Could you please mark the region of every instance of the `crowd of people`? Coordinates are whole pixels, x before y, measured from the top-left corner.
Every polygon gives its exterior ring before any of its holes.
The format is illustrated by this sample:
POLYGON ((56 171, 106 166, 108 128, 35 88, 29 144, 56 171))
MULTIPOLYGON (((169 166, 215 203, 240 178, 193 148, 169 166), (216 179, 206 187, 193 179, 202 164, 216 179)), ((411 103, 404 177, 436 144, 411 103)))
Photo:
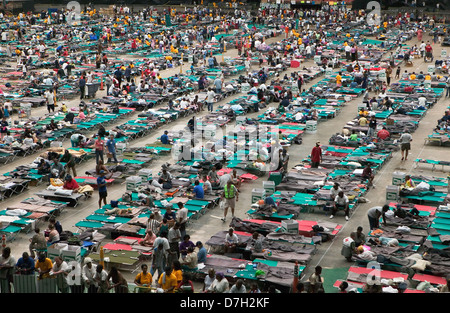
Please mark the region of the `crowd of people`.
MULTIPOLYGON (((65 78, 72 77, 72 71, 92 56, 82 54, 75 57, 69 46, 75 38, 98 41, 97 52, 91 61, 101 70, 110 70, 108 47, 114 47, 114 38, 128 38, 131 49, 136 51, 143 46, 149 46, 163 54, 192 46, 192 65, 216 66, 217 62, 209 52, 209 44, 216 34, 227 34, 237 29, 244 32, 243 40, 234 43, 239 55, 252 56, 255 50, 265 45, 264 38, 257 36, 258 29, 248 26, 248 20, 257 25, 271 25, 286 32, 282 51, 271 50, 259 60, 261 65, 264 61, 273 66, 282 63, 283 58, 300 56, 310 60, 325 49, 330 41, 346 38, 341 21, 361 23, 367 16, 363 11, 346 9, 340 6, 326 6, 321 9, 301 9, 285 10, 264 8, 253 11, 241 10, 235 3, 230 9, 195 6, 191 8, 158 10, 151 8, 135 11, 125 6, 114 6, 112 15, 103 15, 91 5, 84 8, 85 16, 103 21, 105 26, 74 28, 65 26, 71 23, 71 10, 64 10, 53 13, 41 12, 40 18, 45 19, 45 35, 47 40, 53 39, 62 40, 65 44, 54 49, 30 31, 30 27, 38 22, 33 14, 20 14, 16 21, 23 27, 1 31, 1 39, 7 56, 13 59, 30 86, 23 91, 27 96, 31 89, 42 83, 52 87, 43 94, 49 115, 54 113, 58 100, 58 89, 65 78), (28 69, 34 57, 44 59, 49 56, 56 56, 53 73, 46 74, 28 69), (172 30, 164 31, 159 37, 152 34, 159 24, 204 21, 182 33, 172 30), (328 38, 326 28, 338 27, 328 38), (150 26, 144 31, 137 26, 148 22, 150 26), (15 41, 21 44, 14 46, 8 42, 15 41)), ((143 263, 133 282, 139 292, 184 293, 200 292, 211 293, 242 293, 279 292, 273 285, 267 290, 259 290, 257 283, 247 288, 241 278, 231 285, 223 272, 209 271, 200 290, 194 288, 195 269, 206 260, 206 250, 201 241, 193 243, 186 232, 187 210, 180 201, 175 214, 169 207, 163 216, 156 213, 150 215, 141 245, 153 248, 151 264, 143 263)), ((11 291, 12 274, 32 275, 37 274, 39 279, 58 277, 59 292, 120 293, 129 292, 128 283, 118 268, 113 267, 108 270, 101 264, 96 264, 87 256, 79 267, 79 278, 74 284, 66 278, 74 273, 74 265, 57 256, 53 261, 42 252, 49 245, 59 241, 64 234, 60 223, 52 219, 44 233, 36 227, 28 250, 17 260, 12 256, 10 247, 4 248, 0 260, 0 286, 3 292, 11 291)), ((145 91, 156 87, 167 88, 168 80, 162 78, 157 66, 150 58, 142 68, 140 77, 134 74, 135 65, 131 62, 122 64, 104 78, 107 96, 124 97, 131 93, 145 91)), ((100 130, 90 138, 77 133, 70 137, 72 147, 94 148, 95 153, 99 208, 108 203, 107 182, 109 172, 104 163, 118 163, 117 154, 116 132, 108 132, 100 125, 100 130)), ((197 180, 193 189, 196 199, 201 199, 214 188, 219 189, 224 200, 224 223, 230 209, 232 217, 239 198, 240 178, 234 171, 219 178, 214 167, 203 179, 202 187, 197 180)), ((63 189, 78 190, 76 162, 68 152, 61 158, 53 153, 40 160, 38 173, 48 175, 52 184, 56 179, 63 180, 63 189)), ((384 128, 376 133, 377 120, 368 114, 369 109, 378 106, 392 109, 390 98, 382 95, 390 84, 392 72, 396 70, 395 79, 400 77, 402 68, 390 66, 386 73, 387 81, 379 88, 380 96, 371 99, 365 98, 368 107, 360 112, 359 126, 370 125, 366 140, 387 140, 391 134, 384 128)), ((318 112, 310 107, 304 112, 296 110, 299 99, 291 90, 281 88, 270 95, 280 103, 274 115, 294 113, 296 122, 318 121, 318 112)), ((27 142, 40 146, 39 131, 29 127, 21 137, 11 137, 9 121, 12 109, 11 103, 6 102, 0 108, 1 143, 6 146, 14 146, 14 142, 27 142)), ((421 38, 423 29, 434 26, 435 20, 431 16, 400 15, 383 17, 383 26, 417 29, 417 36, 421 38)), ((95 78, 92 71, 83 71, 77 80, 80 96, 80 107, 76 119, 81 120, 93 113, 83 101, 87 96, 87 87, 95 78)), ((318 265, 308 281, 308 291, 302 282, 296 286, 296 292, 323 292, 322 268, 318 265)), ((349 219, 349 200, 336 184, 332 189, 333 199, 331 218, 341 209, 349 219)), ((199 91, 208 90, 207 110, 213 112, 213 97, 225 87, 223 79, 214 80, 213 88, 207 87, 206 76, 199 79, 199 91)), ((368 74, 357 62, 355 67, 345 68, 345 73, 355 77, 356 87, 367 88, 369 84, 368 74)), ((256 79, 260 84, 252 92, 265 102, 267 75, 262 68, 256 78, 249 73, 251 65, 246 63, 249 80, 256 79)), ((428 40, 418 47, 414 45, 405 57, 406 61, 417 54, 433 62, 433 48, 428 40)), ((354 243, 342 252, 348 259, 364 240, 361 227, 350 235, 354 243)), ((274 82, 289 82, 296 85, 300 93, 304 91, 305 81, 300 73, 276 78, 274 82)), ((358 62, 359 46, 350 40, 344 47, 346 61, 358 62)), ((407 160, 412 136, 406 132, 400 137, 402 160, 407 160)), ((153 179, 152 185, 161 188, 171 183, 171 174, 163 169, 158 179, 153 179)), ((311 153, 312 167, 317 168, 322 161, 321 143, 317 142, 311 153)), ((287 172, 289 161, 287 150, 280 149, 278 170, 287 172)), ((180 101, 179 106, 197 112, 205 110, 195 98, 193 101, 180 101)), ((377 209, 368 213, 371 230, 386 208, 377 209)), ((231 228, 224 244, 228 252, 232 252, 237 241, 231 228)), ((368 166, 362 175, 373 185, 373 174, 368 166)), ((338 65, 338 60, 324 60, 321 66, 338 65)), ((166 132, 160 137, 163 144, 171 144, 166 132)), ((218 40, 221 52, 227 48, 223 37, 218 40)), ((336 76, 337 86, 342 86, 343 71, 336 76)), ((260 249, 258 234, 252 240, 255 249, 260 249)), ((180 65, 168 57, 166 67, 180 65)), ((349 292, 347 283, 341 283, 340 292, 349 292)), ((416 72, 402 74, 412 80, 416 78, 416 72)), ((59 110, 64 113, 69 112, 63 101, 59 110)), ((358 134, 347 134, 350 141, 357 140, 358 134)), ((321 89, 310 89, 311 94, 321 94, 321 89)), ((48 130, 58 129, 53 120, 48 130)), ((398 42, 396 48, 400 49, 402 43, 398 42)), ((176 78, 169 83, 177 84, 176 78)), ((418 73, 424 77, 430 74, 418 73)))

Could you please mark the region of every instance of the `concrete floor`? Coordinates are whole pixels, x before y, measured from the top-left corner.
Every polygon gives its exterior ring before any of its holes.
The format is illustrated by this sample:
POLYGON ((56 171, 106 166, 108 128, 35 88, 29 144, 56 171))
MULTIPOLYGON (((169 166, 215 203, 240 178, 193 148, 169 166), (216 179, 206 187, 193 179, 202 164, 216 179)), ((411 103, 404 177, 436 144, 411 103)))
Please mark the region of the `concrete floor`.
MULTIPOLYGON (((358 206, 349 221, 345 221, 344 216, 339 214, 332 220, 343 225, 342 230, 334 240, 319 245, 317 252, 304 272, 305 279, 311 274, 317 264, 326 269, 331 268, 347 267, 351 265, 340 254, 342 239, 347 236, 359 226, 368 231, 368 221, 365 212, 372 206, 385 204, 385 186, 391 184, 392 172, 399 170, 407 173, 418 172, 428 175, 446 177, 448 173, 424 169, 413 169, 413 162, 417 157, 441 160, 448 160, 448 148, 436 146, 424 146, 424 140, 432 131, 437 121, 443 114, 449 102, 445 99, 441 99, 426 115, 420 122, 420 126, 413 135, 411 154, 408 161, 400 161, 400 152, 395 152, 392 159, 388 162, 376 176, 374 181, 376 188, 370 190, 365 196, 370 202, 358 206)), ((363 100, 357 99, 350 102, 343 108, 341 113, 335 118, 318 124, 318 131, 314 134, 304 134, 303 139, 303 144, 290 147, 290 168, 309 155, 312 148, 317 141, 327 143, 331 135, 342 128, 347 122, 356 116, 358 103, 363 100)), ((229 227, 219 219, 223 215, 219 208, 215 208, 190 225, 187 230, 193 242, 200 240, 204 242, 219 230, 224 230, 229 227)), ((82 201, 77 208, 67 208, 58 218, 65 230, 78 231, 74 225, 97 209, 97 192, 93 197, 82 201)), ((247 217, 245 212, 251 207, 251 189, 262 187, 262 181, 266 180, 266 176, 252 182, 243 184, 239 201, 236 207, 236 216, 243 219, 247 217)), ((13 256, 19 258, 24 251, 28 251, 28 240, 33 235, 21 233, 15 241, 6 243, 11 247, 13 256)), ((44 189, 45 185, 31 187, 23 193, 2 202, 2 207, 17 203, 33 195, 39 190, 44 189)), ((153 142, 162 134, 164 127, 150 135, 136 141, 131 142, 131 147, 140 147, 153 142)), ((125 184, 116 184, 108 188, 108 200, 120 198, 125 191, 125 184)), ((23 158, 19 158, 7 165, 3 166, 4 173, 22 164, 27 164, 33 161, 37 155, 33 155, 23 158)), ((329 220, 328 216, 321 213, 300 214, 299 219, 320 221, 329 220)), ((415 59, 413 67, 407 70, 417 72, 421 70, 426 72, 427 66, 422 59, 415 59)), ((78 165, 77 172, 81 174, 95 166, 95 160, 78 165)), ((159 171, 162 162, 168 162, 166 158, 160 158, 149 165, 153 172, 159 171)), ((184 127, 190 117, 186 117, 171 123, 169 127, 184 127)), ((179 67, 161 72, 162 77, 168 77, 180 72, 179 67)), ((41 116, 47 113, 46 108, 33 109, 33 115, 41 116)), ((66 101, 69 108, 78 106, 79 100, 66 101)), ((128 280, 132 281, 136 273, 123 272, 128 280)), ((441 49, 439 45, 434 45, 434 55, 440 55, 441 49)), ((226 52, 226 56, 237 56, 237 51, 233 49, 226 52)), ((306 88, 323 78, 318 78, 304 87, 306 88)), ((313 65, 311 60, 302 65, 307 67, 313 65)), ((100 97, 104 95, 106 91, 99 91, 96 96, 100 97)), ((266 42, 273 42, 282 38, 271 38, 266 42)), ((69 147, 70 143, 67 139, 62 146, 69 147)), ((289 68, 287 73, 296 72, 294 68, 289 68)), ((414 39, 407 44, 413 44, 418 41, 414 39)), ((223 103, 230 101, 233 98, 227 98, 223 103)), ((425 35, 423 40, 428 40, 429 36, 425 35)), ((45 228, 46 224, 42 224, 40 228, 45 228)), ((136 113, 130 118, 137 118, 136 113)), ((232 97, 240 97, 239 93, 232 97)), ((206 114, 206 110, 199 115, 206 114)), ((188 69, 186 64, 183 70, 188 69)), ((122 119, 118 124, 124 123, 122 119)))

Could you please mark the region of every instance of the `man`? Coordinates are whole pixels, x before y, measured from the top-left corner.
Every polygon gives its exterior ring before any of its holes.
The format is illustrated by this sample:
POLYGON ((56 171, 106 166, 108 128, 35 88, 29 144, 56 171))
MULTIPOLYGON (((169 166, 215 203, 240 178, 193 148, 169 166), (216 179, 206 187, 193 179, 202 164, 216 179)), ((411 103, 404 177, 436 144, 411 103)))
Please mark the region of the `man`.
POLYGON ((206 100, 208 109, 209 112, 213 112, 213 107, 215 96, 215 92, 211 89, 213 88, 208 88, 207 96, 206 100))
POLYGON ((228 232, 225 237, 225 244, 224 242, 226 252, 230 253, 234 252, 235 249, 239 242, 239 240, 238 236, 234 233, 234 229, 233 228, 229 228, 228 232))
POLYGON ((331 194, 331 199, 334 200, 342 190, 340 187, 339 183, 335 182, 333 186, 330 190, 331 194))
POLYGON ((201 186, 199 181, 197 179, 194 184, 195 184, 193 191, 195 199, 204 199, 204 190, 202 186, 201 186))
POLYGON ((370 230, 372 230, 379 227, 379 220, 381 216, 383 220, 383 224, 386 225, 385 213, 389 210, 389 206, 387 205, 382 206, 384 207, 377 206, 372 208, 368 210, 367 214, 369 222, 370 230))
POLYGON ((65 183, 64 181, 63 189, 76 191, 77 190, 79 189, 79 185, 78 183, 71 175, 67 175, 65 178, 65 183))
POLYGON ((186 256, 185 257, 181 262, 182 267, 189 270, 193 270, 197 269, 198 261, 197 253, 195 252, 194 247, 188 247, 186 256))
POLYGON ((284 173, 287 173, 288 171, 289 154, 288 154, 286 149, 283 149, 280 154, 280 168, 282 168, 284 173))
POLYGON ((162 144, 171 144, 168 134, 168 133, 167 129, 166 131, 164 131, 163 135, 161 135, 160 139, 162 144))
POLYGON ((16 259, 14 257, 11 253, 11 247, 4 247, 2 252, 0 256, 0 285, 1 293, 11 293, 11 285, 13 282, 13 276, 16 263, 16 259))
POLYGON ((220 77, 218 75, 214 82, 214 84, 216 91, 214 91, 218 94, 221 94, 222 92, 222 81, 220 77))
POLYGON ((401 151, 402 159, 401 157, 402 162, 404 159, 406 162, 409 152, 410 148, 411 150, 411 146, 410 142, 412 141, 412 136, 413 135, 409 134, 408 130, 404 130, 406 131, 401 135, 399 139, 401 146, 401 151))
POLYGON ((98 286, 94 278, 96 273, 96 265, 92 263, 92 259, 90 257, 86 257, 84 260, 84 264, 82 268, 82 279, 84 283, 84 284, 87 288, 87 292, 90 293, 97 293, 97 290, 98 286))
POLYGON ((16 269, 19 274, 26 275, 33 275, 35 271, 35 263, 34 258, 30 257, 28 253, 27 252, 23 252, 22 257, 17 261, 16 265, 16 269))
POLYGON ((53 268, 52 266, 51 276, 56 278, 56 284, 58 288, 58 290, 62 293, 68 293, 69 291, 69 287, 67 281, 67 276, 69 273, 71 269, 68 265, 67 262, 64 261, 61 256, 56 256, 54 259, 53 268))
POLYGON ((235 206, 235 202, 239 201, 238 200, 239 193, 236 187, 233 185, 231 180, 229 180, 225 186, 221 197, 223 202, 224 201, 225 201, 224 210, 224 215, 222 219, 223 223, 224 221, 225 223, 228 210, 228 208, 231 208, 232 217, 234 217, 235 206))
POLYGON ((207 255, 207 251, 205 247, 203 245, 201 241, 197 241, 196 243, 196 247, 198 248, 197 256, 198 260, 198 263, 205 263, 206 261, 207 255))
POLYGON ((186 226, 188 219, 188 210, 184 205, 182 202, 178 202, 178 209, 176 213, 177 222, 179 223, 180 227, 180 229, 181 237, 185 238, 184 237, 186 234, 186 226))
POLYGON ((41 228, 37 227, 35 229, 35 233, 31 239, 30 237, 30 246, 29 244, 30 256, 34 259, 35 257, 35 250, 42 251, 43 251, 47 249, 47 243, 44 234, 40 233, 40 229, 41 228))
POLYGON ((172 264, 173 260, 178 260, 180 256, 179 245, 179 243, 181 239, 180 224, 176 222, 173 227, 170 228, 168 234, 168 239, 170 247, 169 261, 168 264, 172 264))
POLYGON ((106 142, 106 147, 108 151, 108 158, 107 162, 110 163, 112 158, 116 164, 119 163, 117 159, 116 146, 116 142, 114 138, 114 135, 110 135, 108 140, 106 142))
POLYGON ((363 181, 368 180, 368 186, 373 186, 373 181, 374 177, 372 169, 370 166, 370 164, 366 164, 366 166, 363 171, 362 174, 363 181))
POLYGON ((243 281, 242 279, 238 279, 234 285, 230 288, 229 293, 243 293, 243 294, 247 293, 245 285, 244 286, 243 281))
POLYGON ((345 216, 345 218, 348 222, 349 216, 349 202, 348 198, 344 193, 343 191, 340 191, 334 200, 332 211, 332 214, 330 215, 330 219, 334 217, 338 210, 344 210, 345 216))
POLYGON ((203 186, 204 194, 207 195, 211 195, 213 194, 212 185, 207 175, 204 175, 203 178, 203 186))
POLYGON ((46 257, 45 253, 40 253, 40 254, 36 263, 35 262, 35 267, 38 272, 38 279, 44 279, 49 277, 49 274, 53 267, 53 263, 52 263, 51 259, 46 257))
POLYGON ((54 94, 53 89, 49 89, 45 91, 44 95, 46 99, 47 103, 47 107, 48 113, 54 112, 55 110, 55 98, 54 94))
POLYGON ((320 147, 320 142, 316 142, 315 148, 314 146, 311 153, 311 167, 314 168, 318 168, 322 160, 322 151, 320 147))
POLYGON ((81 76, 78 82, 79 87, 80 91, 80 100, 84 99, 85 93, 86 84, 86 80, 84 76, 85 75, 81 75, 81 76))
POLYGON ((374 115, 370 117, 368 128, 367 136, 371 138, 375 133, 377 126, 377 121, 375 116, 374 115))
POLYGON ((377 137, 381 140, 385 140, 389 138, 390 137, 390 133, 389 132, 386 128, 386 127, 382 126, 384 127, 379 131, 378 130, 377 137))
POLYGON ((104 205, 107 205, 107 182, 105 176, 105 171, 103 170, 100 171, 100 175, 97 179, 97 183, 99 195, 99 200, 98 202, 99 206, 99 210, 102 206, 102 200, 104 203, 104 205))
POLYGON ((162 289, 164 293, 174 293, 174 289, 178 286, 177 279, 177 278, 173 272, 171 266, 166 266, 164 269, 164 273, 161 274, 158 281, 158 287, 162 289))
POLYGON ((355 246, 357 247, 364 244, 366 240, 366 235, 362 232, 363 230, 364 229, 360 226, 358 226, 356 231, 351 233, 350 236, 355 242, 355 246))

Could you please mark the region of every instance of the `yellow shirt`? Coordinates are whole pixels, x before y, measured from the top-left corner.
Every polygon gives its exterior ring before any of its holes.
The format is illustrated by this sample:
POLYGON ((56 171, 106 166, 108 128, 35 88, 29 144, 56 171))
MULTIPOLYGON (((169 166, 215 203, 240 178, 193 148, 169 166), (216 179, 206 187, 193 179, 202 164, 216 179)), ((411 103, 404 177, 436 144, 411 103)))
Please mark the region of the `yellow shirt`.
POLYGON ((416 75, 415 74, 411 74, 413 75, 410 75, 410 80, 415 80, 416 79, 416 75))
POLYGON ((178 282, 180 282, 181 281, 183 276, 182 271, 183 270, 174 270, 173 273, 176 277, 178 282))
MULTIPOLYGON (((44 262, 36 261, 35 266, 36 270, 39 270, 40 272, 44 272, 49 270, 53 268, 53 264, 51 260, 52 259, 46 258, 44 262)), ((41 276, 43 277, 41 278, 45 278, 49 277, 49 273, 47 273, 41 276)))
POLYGON ((149 272, 148 272, 145 274, 141 272, 135 277, 135 281, 136 281, 141 284, 146 285, 151 285, 153 280, 152 274, 149 272))
POLYGON ((337 75, 336 78, 336 82, 337 84, 341 84, 342 80, 342 77, 339 75, 337 75))
MULTIPOLYGON (((167 276, 165 280, 165 283, 163 283, 163 278, 164 274, 165 273, 161 274, 159 279, 158 282, 162 289, 166 290, 173 287, 174 288, 178 287, 177 278, 174 274, 175 273, 171 273, 171 275, 167 276)), ((173 290, 169 293, 173 293, 174 292, 173 290)))
POLYGON ((365 117, 361 117, 359 120, 359 125, 362 126, 366 126, 367 124, 367 119, 365 117))

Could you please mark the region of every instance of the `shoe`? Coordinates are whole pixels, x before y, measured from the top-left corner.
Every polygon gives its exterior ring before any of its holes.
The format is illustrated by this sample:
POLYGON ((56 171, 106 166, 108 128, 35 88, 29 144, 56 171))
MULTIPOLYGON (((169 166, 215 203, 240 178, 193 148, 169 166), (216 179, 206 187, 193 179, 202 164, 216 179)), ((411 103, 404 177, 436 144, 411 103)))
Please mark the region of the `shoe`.
POLYGON ((349 219, 349 217, 347 216, 345 216, 346 221, 350 220, 349 219))
POLYGON ((335 215, 330 215, 330 219, 332 219, 334 216, 335 215))
POLYGON ((404 158, 404 157, 402 157, 401 159, 403 162, 404 158))
POLYGON ((224 217, 220 219, 223 221, 221 222, 226 222, 226 218, 224 217))

